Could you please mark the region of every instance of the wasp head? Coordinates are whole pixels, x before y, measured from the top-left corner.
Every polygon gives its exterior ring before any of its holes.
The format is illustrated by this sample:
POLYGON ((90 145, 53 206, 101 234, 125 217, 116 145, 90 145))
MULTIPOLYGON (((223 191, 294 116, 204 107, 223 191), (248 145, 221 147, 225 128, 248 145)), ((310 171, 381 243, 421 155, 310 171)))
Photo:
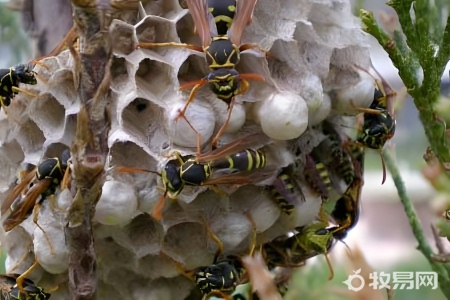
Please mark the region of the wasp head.
POLYGON ((239 73, 234 69, 223 68, 217 69, 212 71, 207 77, 208 82, 211 90, 218 98, 223 100, 229 104, 231 100, 236 94, 239 91, 240 83, 239 73))
POLYGON ((173 163, 170 162, 166 164, 166 165, 162 171, 161 176, 165 186, 167 192, 170 198, 175 199, 177 196, 182 190, 184 186, 184 182, 181 178, 179 169, 180 167, 173 163))
POLYGON ((37 84, 37 81, 35 76, 36 74, 32 69, 32 65, 28 64, 29 65, 19 64, 15 67, 14 66, 13 74, 16 78, 19 81, 26 84, 37 84))

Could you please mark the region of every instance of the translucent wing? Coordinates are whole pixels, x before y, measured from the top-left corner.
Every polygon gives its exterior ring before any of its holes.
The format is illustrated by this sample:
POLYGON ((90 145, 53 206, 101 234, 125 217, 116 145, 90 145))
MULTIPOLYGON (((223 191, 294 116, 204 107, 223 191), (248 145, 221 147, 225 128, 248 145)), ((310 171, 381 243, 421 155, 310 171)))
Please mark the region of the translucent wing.
POLYGON ((241 40, 245 27, 251 24, 253 12, 256 4, 257 0, 237 0, 236 15, 230 28, 228 32, 228 36, 233 44, 237 45, 241 45, 241 40))
POLYGON ((202 162, 209 162, 223 158, 229 155, 237 153, 246 149, 253 148, 255 144, 266 144, 269 142, 269 138, 263 134, 257 133, 249 134, 239 138, 235 139, 234 141, 214 150, 207 153, 201 154, 196 157, 196 160, 201 163, 202 162))
POLYGON ((4 219, 3 224, 5 231, 9 231, 24 221, 32 211, 35 205, 38 198, 50 185, 53 179, 51 178, 45 178, 40 181, 30 188, 22 202, 17 205, 11 212, 9 216, 5 215, 2 215, 2 219, 4 219))
POLYGON ((2 203, 1 210, 2 217, 8 210, 17 198, 28 186, 31 182, 36 176, 37 168, 35 168, 35 169, 28 173, 19 184, 15 186, 13 190, 6 196, 2 203))
POLYGON ((192 16, 196 29, 202 42, 202 46, 205 48, 210 44, 213 35, 217 35, 217 31, 216 27, 214 23, 214 19, 209 11, 208 6, 208 0, 187 0, 187 4, 190 12, 192 16))
POLYGON ((260 170, 252 171, 240 172, 222 175, 215 177, 211 177, 203 182, 202 181, 202 185, 216 185, 220 184, 229 185, 239 185, 256 184, 265 180, 269 178, 273 175, 274 170, 268 170, 258 169, 260 170))

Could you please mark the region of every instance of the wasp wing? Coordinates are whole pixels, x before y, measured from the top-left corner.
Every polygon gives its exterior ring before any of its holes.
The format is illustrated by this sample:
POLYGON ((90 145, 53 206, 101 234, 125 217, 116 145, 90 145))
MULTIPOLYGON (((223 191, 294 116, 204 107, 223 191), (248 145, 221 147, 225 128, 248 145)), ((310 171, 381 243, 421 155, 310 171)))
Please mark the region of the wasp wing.
POLYGON ((212 36, 217 35, 217 29, 213 17, 209 11, 208 4, 208 0, 187 0, 187 4, 190 12, 192 16, 196 29, 202 42, 203 48, 206 48, 211 42, 212 36))
POLYGON ((228 36, 233 44, 237 45, 241 45, 241 40, 245 27, 251 24, 253 12, 256 4, 257 0, 238 0, 237 3, 236 14, 232 24, 228 32, 228 36))
POLYGON ((31 187, 28 191, 24 199, 14 207, 9 215, 2 215, 2 223, 5 231, 9 231, 24 221, 31 213, 34 207, 39 196, 49 187, 52 182, 53 178, 44 178, 31 187))
POLYGON ((229 155, 237 153, 246 149, 252 148, 256 145, 260 144, 261 145, 267 144, 270 141, 268 137, 263 134, 259 133, 254 133, 252 134, 248 134, 234 140, 234 141, 214 150, 197 156, 196 159, 199 162, 209 162, 223 158, 229 155))
POLYGON ((15 186, 11 192, 6 196, 2 203, 1 210, 2 217, 7 211, 8 211, 13 203, 21 193, 27 189, 32 180, 36 178, 36 176, 37 168, 35 168, 24 177, 19 184, 15 186))
POLYGON ((217 185, 221 184, 228 185, 238 185, 257 184, 268 179, 274 175, 274 170, 268 170, 258 169, 260 170, 252 171, 239 172, 228 174, 222 175, 215 177, 211 177, 206 180, 202 182, 202 185, 217 185))

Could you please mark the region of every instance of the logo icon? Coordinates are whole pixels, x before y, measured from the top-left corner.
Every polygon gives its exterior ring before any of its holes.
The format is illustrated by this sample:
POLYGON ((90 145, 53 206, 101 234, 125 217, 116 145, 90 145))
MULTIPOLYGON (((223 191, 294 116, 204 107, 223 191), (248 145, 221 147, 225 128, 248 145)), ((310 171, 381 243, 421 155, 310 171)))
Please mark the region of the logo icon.
POLYGON ((365 283, 365 279, 360 275, 358 274, 361 272, 361 268, 355 271, 354 269, 353 272, 355 274, 349 275, 348 279, 342 282, 343 283, 346 285, 347 285, 348 290, 353 290, 351 291, 357 292, 361 290, 364 287, 365 283), (353 281, 355 280, 359 281, 359 285, 357 286, 353 285, 353 281))

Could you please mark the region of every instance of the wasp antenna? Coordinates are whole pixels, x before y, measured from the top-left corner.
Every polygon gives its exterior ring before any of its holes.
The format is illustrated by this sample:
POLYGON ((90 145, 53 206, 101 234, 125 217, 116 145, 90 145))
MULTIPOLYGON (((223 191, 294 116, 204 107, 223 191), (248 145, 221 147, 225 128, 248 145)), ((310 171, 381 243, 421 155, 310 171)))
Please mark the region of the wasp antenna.
POLYGON ((160 172, 145 169, 141 168, 127 167, 121 166, 117 166, 119 167, 115 167, 118 172, 125 173, 126 173, 145 172, 150 173, 156 174, 161 177, 162 176, 160 172))
POLYGON ((382 186, 385 182, 386 178, 386 170, 385 161, 381 151, 381 150, 380 148, 379 152, 382 164, 382 170, 383 174, 382 181, 382 186))
POLYGON ((155 220, 159 221, 162 219, 162 215, 166 200, 166 196, 167 192, 165 192, 162 197, 158 200, 157 204, 156 204, 151 213, 151 215, 155 220))

